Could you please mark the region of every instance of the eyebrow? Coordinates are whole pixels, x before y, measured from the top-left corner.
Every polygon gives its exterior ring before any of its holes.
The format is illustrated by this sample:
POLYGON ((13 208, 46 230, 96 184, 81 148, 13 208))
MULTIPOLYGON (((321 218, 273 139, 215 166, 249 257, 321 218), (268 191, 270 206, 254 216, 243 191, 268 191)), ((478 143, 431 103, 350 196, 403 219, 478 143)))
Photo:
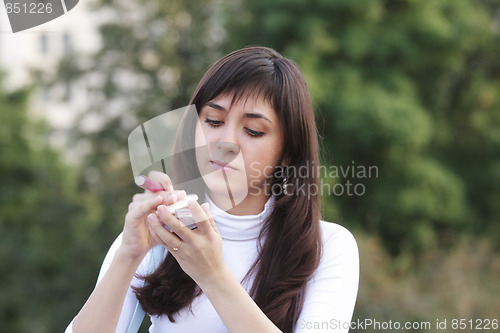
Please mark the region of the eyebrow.
MULTIPOLYGON (((248 112, 243 114, 245 115, 244 116, 249 118, 256 119, 263 119, 271 123, 272 125, 272 121, 264 115, 261 113, 251 112, 253 113, 248 112)), ((222 111, 226 113, 228 112, 227 109, 220 105, 212 102, 208 102, 207 101, 206 106, 222 111)))

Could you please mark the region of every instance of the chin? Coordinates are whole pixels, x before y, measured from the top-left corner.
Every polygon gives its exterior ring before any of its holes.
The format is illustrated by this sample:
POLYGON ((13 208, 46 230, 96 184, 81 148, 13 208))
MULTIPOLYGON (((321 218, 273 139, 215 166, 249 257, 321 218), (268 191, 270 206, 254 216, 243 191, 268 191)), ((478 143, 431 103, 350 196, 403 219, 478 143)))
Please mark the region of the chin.
POLYGON ((227 184, 221 172, 213 172, 209 174, 202 177, 207 187, 213 194, 224 197, 230 198, 230 194, 231 194, 236 205, 243 200, 248 194, 248 187, 246 181, 242 182, 241 179, 232 179, 228 176, 229 187, 230 193, 229 193, 227 184))

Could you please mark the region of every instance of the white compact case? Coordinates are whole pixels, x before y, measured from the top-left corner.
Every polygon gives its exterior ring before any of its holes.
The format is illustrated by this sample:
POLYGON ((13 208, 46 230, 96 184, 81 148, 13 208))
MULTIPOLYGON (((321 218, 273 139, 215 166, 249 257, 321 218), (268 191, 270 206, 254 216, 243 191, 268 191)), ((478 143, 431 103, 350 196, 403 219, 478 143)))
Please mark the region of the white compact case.
MULTIPOLYGON (((178 201, 171 205, 167 206, 171 214, 172 214, 178 219, 191 229, 196 228, 196 224, 189 209, 187 206, 188 202, 192 200, 197 201, 199 197, 195 194, 188 194, 185 199, 178 201)), ((172 231, 168 226, 164 225, 167 230, 172 231)))

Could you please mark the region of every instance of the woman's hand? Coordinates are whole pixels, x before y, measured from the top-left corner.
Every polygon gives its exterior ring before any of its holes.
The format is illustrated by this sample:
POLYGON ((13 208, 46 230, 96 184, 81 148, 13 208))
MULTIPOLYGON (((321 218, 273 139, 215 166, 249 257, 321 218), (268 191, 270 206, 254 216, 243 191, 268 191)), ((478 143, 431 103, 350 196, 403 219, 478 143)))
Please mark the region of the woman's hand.
POLYGON ((148 215, 149 226, 151 234, 156 241, 164 246, 176 259, 181 267, 202 289, 218 279, 222 275, 227 273, 227 266, 223 258, 222 245, 222 238, 209 211, 209 206, 207 202, 200 206, 196 201, 189 201, 188 206, 196 223, 197 228, 192 230, 185 225, 168 211, 167 207, 160 205, 156 213, 152 213, 148 215), (167 230, 164 225, 168 226, 173 232, 167 230))
POLYGON ((135 194, 132 201, 129 205, 125 220, 122 243, 119 251, 126 254, 130 258, 134 260, 141 260, 145 255, 154 245, 158 244, 152 236, 148 227, 147 215, 155 211, 160 204, 169 205, 174 203, 178 200, 184 199, 186 195, 184 191, 174 191, 170 178, 165 174, 157 171, 153 171, 147 176, 162 185, 165 190, 154 193, 147 190, 143 193, 135 194))

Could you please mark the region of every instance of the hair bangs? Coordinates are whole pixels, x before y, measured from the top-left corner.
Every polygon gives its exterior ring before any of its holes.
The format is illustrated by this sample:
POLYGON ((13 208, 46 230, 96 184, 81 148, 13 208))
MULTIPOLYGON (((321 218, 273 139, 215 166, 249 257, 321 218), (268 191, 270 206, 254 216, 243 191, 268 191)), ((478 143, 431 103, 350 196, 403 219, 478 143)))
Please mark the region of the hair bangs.
POLYGON ((266 101, 277 113, 281 107, 280 102, 285 92, 283 74, 276 65, 275 61, 279 59, 279 54, 268 50, 262 50, 262 54, 246 54, 245 50, 240 50, 240 52, 236 52, 224 58, 207 72, 202 80, 195 98, 192 102, 200 110, 207 103, 217 97, 222 96, 232 96, 231 106, 239 102, 245 102, 249 99, 260 99, 266 101))

